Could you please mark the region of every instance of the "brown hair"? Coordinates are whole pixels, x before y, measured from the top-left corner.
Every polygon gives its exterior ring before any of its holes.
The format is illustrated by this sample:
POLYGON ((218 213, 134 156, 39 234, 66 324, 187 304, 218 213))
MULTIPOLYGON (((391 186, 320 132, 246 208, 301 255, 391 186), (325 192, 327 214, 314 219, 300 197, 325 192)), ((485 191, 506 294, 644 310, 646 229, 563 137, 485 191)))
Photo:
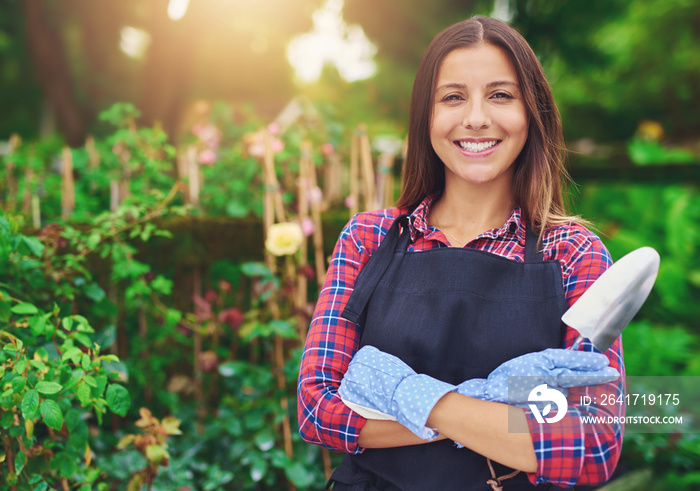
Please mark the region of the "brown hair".
POLYGON ((436 81, 441 64, 446 55, 456 49, 486 43, 502 49, 510 59, 517 74, 529 120, 527 141, 516 161, 513 185, 515 202, 541 238, 545 228, 550 225, 583 220, 567 215, 562 192, 563 186, 570 178, 564 166, 564 143, 560 116, 542 68, 535 54, 525 39, 513 28, 501 21, 487 17, 475 16, 452 25, 438 34, 429 45, 418 68, 413 88, 410 107, 407 155, 403 171, 403 187, 397 206, 412 210, 429 194, 443 194, 445 183, 444 165, 431 146, 430 129, 436 81))

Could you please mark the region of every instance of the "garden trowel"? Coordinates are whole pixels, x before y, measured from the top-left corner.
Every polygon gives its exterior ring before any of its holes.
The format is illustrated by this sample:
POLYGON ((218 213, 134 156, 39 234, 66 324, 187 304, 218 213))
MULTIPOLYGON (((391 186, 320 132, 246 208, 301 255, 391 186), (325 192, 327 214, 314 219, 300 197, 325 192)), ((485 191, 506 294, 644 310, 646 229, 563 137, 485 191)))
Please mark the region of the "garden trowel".
POLYGON ((650 247, 642 247, 627 254, 616 262, 598 278, 564 314, 561 319, 567 325, 577 330, 579 335, 571 349, 576 349, 585 337, 602 353, 606 352, 627 325, 636 314, 648 296, 655 282, 658 273, 660 258, 656 250, 650 247))

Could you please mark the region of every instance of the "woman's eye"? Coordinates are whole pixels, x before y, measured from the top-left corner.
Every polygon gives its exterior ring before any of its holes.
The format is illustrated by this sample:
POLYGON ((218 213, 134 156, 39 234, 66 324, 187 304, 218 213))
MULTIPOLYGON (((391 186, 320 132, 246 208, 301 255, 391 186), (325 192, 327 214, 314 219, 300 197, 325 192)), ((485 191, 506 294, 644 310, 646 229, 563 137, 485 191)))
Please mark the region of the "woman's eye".
POLYGON ((513 97, 509 93, 503 92, 495 92, 491 97, 495 99, 512 99, 513 97))
POLYGON ((451 94, 446 96, 441 100, 446 101, 457 101, 462 100, 462 97, 460 95, 456 94, 451 94))

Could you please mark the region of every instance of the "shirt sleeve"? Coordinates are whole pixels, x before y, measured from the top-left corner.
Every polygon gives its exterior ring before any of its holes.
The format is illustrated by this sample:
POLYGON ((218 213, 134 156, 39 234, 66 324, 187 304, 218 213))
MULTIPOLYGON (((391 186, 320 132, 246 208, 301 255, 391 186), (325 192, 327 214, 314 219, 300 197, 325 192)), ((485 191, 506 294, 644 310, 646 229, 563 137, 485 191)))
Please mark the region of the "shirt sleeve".
POLYGON ((357 275, 368 259, 371 251, 367 250, 360 238, 361 230, 373 230, 361 213, 352 218, 343 230, 336 244, 311 322, 301 362, 298 386, 298 413, 300 433, 305 442, 322 445, 333 450, 348 453, 359 453, 363 450, 358 445, 359 433, 367 420, 347 407, 336 392, 352 357, 359 347, 360 332, 357 324, 342 318, 341 314, 347 303, 354 288, 357 275))
MULTIPOLYGON (((583 405, 582 401, 604 401, 612 398, 604 398, 602 394, 618 396, 624 394, 624 367, 621 336, 605 354, 610 359, 610 366, 618 370, 621 375, 617 381, 593 386, 571 388, 567 399, 569 406, 565 417, 557 423, 538 423, 530 409, 525 409, 538 463, 538 470, 527 475, 532 484, 548 483, 568 487, 578 484, 596 485, 610 479, 619 459, 624 429, 623 421, 625 405, 583 405)), ((609 253, 598 237, 586 230, 586 234, 575 234, 574 238, 562 244, 559 252, 564 258, 562 265, 567 304, 571 306, 612 263, 609 253)), ((577 330, 567 327, 563 348, 571 347, 578 335, 577 330)), ((598 351, 586 339, 579 349, 583 351, 598 351)))

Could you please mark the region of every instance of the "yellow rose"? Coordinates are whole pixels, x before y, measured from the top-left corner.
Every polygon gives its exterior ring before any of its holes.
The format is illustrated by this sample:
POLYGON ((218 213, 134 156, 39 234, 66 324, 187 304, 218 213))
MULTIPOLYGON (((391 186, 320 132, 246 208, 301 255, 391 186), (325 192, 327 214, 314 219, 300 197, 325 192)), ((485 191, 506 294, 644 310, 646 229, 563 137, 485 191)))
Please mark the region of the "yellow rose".
POLYGON ((663 138, 664 134, 664 130, 662 126, 659 122, 645 119, 642 119, 639 123, 637 130, 638 136, 645 140, 659 141, 663 138))
POLYGON ((270 226, 267 232, 267 237, 265 244, 267 251, 276 256, 292 255, 298 251, 304 238, 302 229, 299 224, 292 222, 285 222, 270 226))

